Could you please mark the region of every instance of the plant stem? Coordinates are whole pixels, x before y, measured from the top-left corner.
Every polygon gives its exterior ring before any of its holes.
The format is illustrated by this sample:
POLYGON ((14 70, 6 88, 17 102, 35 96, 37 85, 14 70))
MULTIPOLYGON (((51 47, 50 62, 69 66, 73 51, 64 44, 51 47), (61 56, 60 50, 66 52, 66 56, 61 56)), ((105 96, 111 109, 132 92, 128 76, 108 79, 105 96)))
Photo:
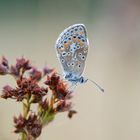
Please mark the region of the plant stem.
MULTIPOLYGON (((25 99, 26 103, 23 102, 23 115, 25 119, 27 119, 30 109, 31 103, 30 105, 29 99, 30 101, 30 97, 27 97, 26 101, 25 99)), ((21 135, 21 140, 26 140, 27 139, 27 135, 29 135, 24 132, 22 132, 21 135)), ((30 140, 33 140, 31 137, 30 140)))
POLYGON ((26 105, 24 102, 23 105, 23 114, 24 118, 27 118, 28 114, 30 110, 30 104, 28 100, 27 101, 26 105))
POLYGON ((27 137, 25 133, 22 132, 21 135, 21 140, 26 140, 26 136, 27 137))

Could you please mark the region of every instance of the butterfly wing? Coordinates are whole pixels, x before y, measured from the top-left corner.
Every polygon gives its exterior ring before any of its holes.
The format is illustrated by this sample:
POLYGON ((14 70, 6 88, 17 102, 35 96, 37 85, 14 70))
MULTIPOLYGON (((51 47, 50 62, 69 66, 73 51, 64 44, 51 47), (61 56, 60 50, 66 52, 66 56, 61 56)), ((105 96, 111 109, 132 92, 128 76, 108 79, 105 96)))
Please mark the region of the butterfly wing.
POLYGON ((85 66, 86 57, 87 59, 88 48, 89 42, 88 44, 87 32, 85 26, 82 24, 76 24, 69 27, 62 32, 58 38, 56 42, 56 48, 58 59, 59 59, 62 66, 63 70, 65 76, 70 74, 71 73, 73 77, 78 79, 82 74, 85 66))

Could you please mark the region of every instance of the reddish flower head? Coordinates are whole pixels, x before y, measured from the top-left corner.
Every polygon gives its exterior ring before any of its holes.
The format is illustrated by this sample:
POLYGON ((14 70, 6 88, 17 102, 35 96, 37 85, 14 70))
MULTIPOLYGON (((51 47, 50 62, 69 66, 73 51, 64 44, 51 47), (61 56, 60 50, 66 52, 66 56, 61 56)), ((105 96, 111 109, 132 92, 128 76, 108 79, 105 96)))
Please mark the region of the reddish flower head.
POLYGON ((14 121, 16 130, 13 132, 17 133, 25 131, 24 130, 25 125, 26 127, 26 119, 21 115, 17 118, 18 117, 14 117, 14 121))
POLYGON ((37 115, 36 115, 33 113, 31 113, 27 121, 26 127, 30 135, 31 135, 35 138, 37 138, 41 133, 42 129, 42 125, 40 120, 38 118, 37 120, 37 115))
POLYGON ((34 80, 38 81, 42 78, 42 74, 41 71, 37 70, 36 68, 32 68, 31 73, 30 71, 30 76, 32 80, 34 80))
POLYGON ((4 87, 3 88, 3 92, 1 96, 1 97, 5 99, 10 98, 12 98, 14 91, 14 90, 11 86, 7 85, 4 87))
POLYGON ((9 69, 8 60, 4 57, 2 57, 2 59, 0 63, 0 75, 4 75, 8 73, 9 69))
POLYGON ((69 111, 72 107, 72 102, 65 100, 60 102, 59 103, 57 107, 56 106, 56 111, 61 112, 69 111))
POLYGON ((52 90, 56 89, 58 84, 60 80, 60 77, 58 76, 54 73, 50 76, 47 76, 47 80, 45 82, 46 86, 47 84, 51 90, 52 90))
POLYGON ((23 58, 17 59, 16 68, 19 69, 24 68, 22 69, 27 70, 31 69, 31 66, 29 60, 26 60, 26 59, 22 57, 23 58))
POLYGON ((17 59, 16 64, 17 65, 12 66, 14 65, 11 66, 10 71, 11 74, 17 77, 22 75, 23 73, 24 75, 24 72, 31 69, 32 68, 30 64, 30 61, 25 59, 26 58, 21 57, 23 58, 17 59))
POLYGON ((45 67, 44 67, 43 71, 45 76, 47 73, 47 75, 55 71, 54 70, 54 69, 51 68, 47 66, 45 67))
POLYGON ((14 132, 17 133, 24 132, 28 131, 28 135, 30 135, 35 138, 36 138, 40 135, 42 130, 42 126, 41 122, 34 113, 31 113, 28 118, 29 119, 25 119, 21 114, 18 118, 14 117, 15 128, 16 128, 14 132))

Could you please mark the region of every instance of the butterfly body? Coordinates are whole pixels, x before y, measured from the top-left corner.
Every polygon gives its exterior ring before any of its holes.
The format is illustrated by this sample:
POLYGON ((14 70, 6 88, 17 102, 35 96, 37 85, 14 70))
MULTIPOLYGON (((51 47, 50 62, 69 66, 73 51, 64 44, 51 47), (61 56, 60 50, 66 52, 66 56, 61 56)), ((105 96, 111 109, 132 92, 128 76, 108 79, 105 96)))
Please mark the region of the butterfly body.
POLYGON ((64 76, 64 78, 72 83, 72 84, 77 83, 84 83, 88 80, 82 76, 85 66, 85 62, 87 57, 89 42, 88 44, 87 32, 85 26, 82 24, 76 24, 69 27, 62 32, 58 38, 55 45, 58 58, 59 59, 63 70, 64 76))
POLYGON ((65 75, 65 77, 64 78, 74 84, 80 83, 83 84, 81 83, 86 83, 88 79, 86 79, 86 78, 82 76, 78 77, 73 77, 75 76, 71 73, 68 74, 70 75, 65 75))

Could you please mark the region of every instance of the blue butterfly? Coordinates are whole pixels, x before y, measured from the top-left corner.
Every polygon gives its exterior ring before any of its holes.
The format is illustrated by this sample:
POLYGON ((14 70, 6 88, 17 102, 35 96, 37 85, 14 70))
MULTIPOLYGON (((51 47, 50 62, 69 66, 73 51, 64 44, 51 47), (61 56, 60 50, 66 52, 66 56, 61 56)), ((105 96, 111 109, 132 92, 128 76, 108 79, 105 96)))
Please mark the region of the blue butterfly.
POLYGON ((74 24, 63 31, 59 36, 56 42, 56 45, 55 45, 58 58, 59 59, 63 70, 64 76, 64 78, 72 83, 72 85, 76 85, 78 83, 85 83, 89 80, 95 84, 97 86, 98 86, 101 91, 104 91, 97 83, 93 81, 82 76, 85 66, 85 64, 88 52, 89 43, 87 35, 87 33, 85 25, 81 24, 74 24))

